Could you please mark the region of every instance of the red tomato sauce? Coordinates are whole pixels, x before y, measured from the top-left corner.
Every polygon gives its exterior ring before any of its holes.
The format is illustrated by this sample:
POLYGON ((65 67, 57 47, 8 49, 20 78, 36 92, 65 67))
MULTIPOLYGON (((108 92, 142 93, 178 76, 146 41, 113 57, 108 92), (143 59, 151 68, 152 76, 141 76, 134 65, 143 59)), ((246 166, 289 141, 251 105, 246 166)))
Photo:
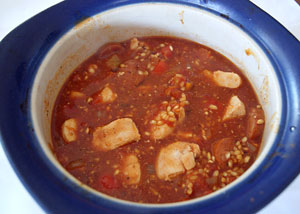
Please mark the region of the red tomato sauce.
POLYGON ((57 98, 52 115, 52 131, 53 152, 63 167, 80 181, 98 191, 121 199, 144 203, 163 203, 183 201, 203 196, 218 190, 232 182, 246 171, 256 159, 261 142, 264 128, 264 112, 250 83, 243 74, 232 62, 212 49, 188 40, 171 37, 143 37, 128 40, 123 42, 106 44, 96 53, 75 69, 62 88, 57 98))

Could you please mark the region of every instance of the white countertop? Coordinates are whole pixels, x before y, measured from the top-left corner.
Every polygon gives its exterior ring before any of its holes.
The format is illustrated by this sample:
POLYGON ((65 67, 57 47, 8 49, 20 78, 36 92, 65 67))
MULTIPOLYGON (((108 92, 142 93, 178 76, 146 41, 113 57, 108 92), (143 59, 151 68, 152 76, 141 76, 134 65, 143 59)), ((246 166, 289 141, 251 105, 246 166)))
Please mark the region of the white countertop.
MULTIPOLYGON (((26 191, 10 166, 1 146, 0 147, 0 209, 0 213, 7 214, 43 214, 45 213, 26 191)), ((0 41, 8 33, 20 24, 29 18, 47 8, 61 1, 62 0, 0 0, 0 41)), ((294 0, 250 0, 263 9, 271 15, 287 28, 300 42, 300 8, 294 0)), ((300 213, 300 176, 298 176, 279 196, 258 213, 261 214, 296 214, 300 213)))

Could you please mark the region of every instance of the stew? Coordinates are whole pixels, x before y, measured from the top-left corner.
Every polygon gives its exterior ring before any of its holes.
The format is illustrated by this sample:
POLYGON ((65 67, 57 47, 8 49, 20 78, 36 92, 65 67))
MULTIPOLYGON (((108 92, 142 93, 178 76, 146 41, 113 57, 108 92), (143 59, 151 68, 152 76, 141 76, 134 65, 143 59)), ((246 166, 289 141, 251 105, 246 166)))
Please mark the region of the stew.
POLYGON ((191 41, 172 37, 141 37, 118 43, 110 43, 103 46, 92 56, 75 69, 60 91, 55 104, 52 116, 52 131, 53 151, 61 165, 77 179, 98 191, 121 199, 144 203, 163 203, 183 201, 203 196, 218 190, 232 182, 244 173, 256 159, 261 142, 264 128, 264 112, 250 83, 239 69, 225 57, 209 48, 191 41))

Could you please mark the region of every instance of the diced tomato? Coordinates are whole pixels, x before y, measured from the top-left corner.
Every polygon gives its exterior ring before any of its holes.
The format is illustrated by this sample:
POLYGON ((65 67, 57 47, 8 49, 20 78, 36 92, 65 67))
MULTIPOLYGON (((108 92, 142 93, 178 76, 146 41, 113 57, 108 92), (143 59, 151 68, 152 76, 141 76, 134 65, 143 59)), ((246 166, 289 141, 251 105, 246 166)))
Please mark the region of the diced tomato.
POLYGON ((98 96, 100 95, 100 92, 97 93, 92 96, 93 99, 91 103, 94 105, 95 104, 103 103, 102 102, 102 96, 98 96))
POLYGON ((168 58, 172 56, 172 52, 169 47, 170 46, 166 46, 161 49, 162 55, 166 58, 168 58))
POLYGON ((153 71, 153 73, 161 74, 162 73, 166 71, 167 71, 168 67, 165 61, 161 60, 156 66, 153 71))
POLYGON ((110 175, 105 175, 101 177, 100 178, 100 183, 104 188, 109 189, 114 189, 119 188, 119 183, 118 181, 114 176, 110 175))

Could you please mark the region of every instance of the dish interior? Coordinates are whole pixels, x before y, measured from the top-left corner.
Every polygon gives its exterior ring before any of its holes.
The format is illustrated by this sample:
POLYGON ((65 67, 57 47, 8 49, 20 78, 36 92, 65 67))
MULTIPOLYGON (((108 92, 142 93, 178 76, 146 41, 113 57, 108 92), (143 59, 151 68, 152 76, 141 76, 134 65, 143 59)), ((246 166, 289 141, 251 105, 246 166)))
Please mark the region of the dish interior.
MULTIPOLYGON (((52 109, 57 95, 61 87, 73 70, 86 59, 97 51, 99 47, 108 42, 118 42, 126 40, 132 37, 147 36, 174 36, 191 40, 212 48, 225 56, 240 68, 251 83, 265 112, 265 126, 264 135, 258 158, 246 172, 234 182, 224 188, 206 196, 195 200, 202 200, 225 192, 230 188, 242 181, 257 168, 268 153, 275 139, 281 116, 281 93, 276 74, 268 58, 262 49, 252 38, 239 28, 222 17, 202 9, 175 4, 155 3, 144 3, 142 4, 124 6, 100 13, 77 24, 64 35, 49 51, 39 68, 33 85, 31 97, 31 109, 34 128, 37 137, 45 156, 49 159, 59 172, 75 182, 80 183, 74 178, 58 163, 51 150, 51 134, 50 129, 52 109)), ((86 188, 95 193, 113 200, 117 200, 89 188, 83 185, 86 188)))

